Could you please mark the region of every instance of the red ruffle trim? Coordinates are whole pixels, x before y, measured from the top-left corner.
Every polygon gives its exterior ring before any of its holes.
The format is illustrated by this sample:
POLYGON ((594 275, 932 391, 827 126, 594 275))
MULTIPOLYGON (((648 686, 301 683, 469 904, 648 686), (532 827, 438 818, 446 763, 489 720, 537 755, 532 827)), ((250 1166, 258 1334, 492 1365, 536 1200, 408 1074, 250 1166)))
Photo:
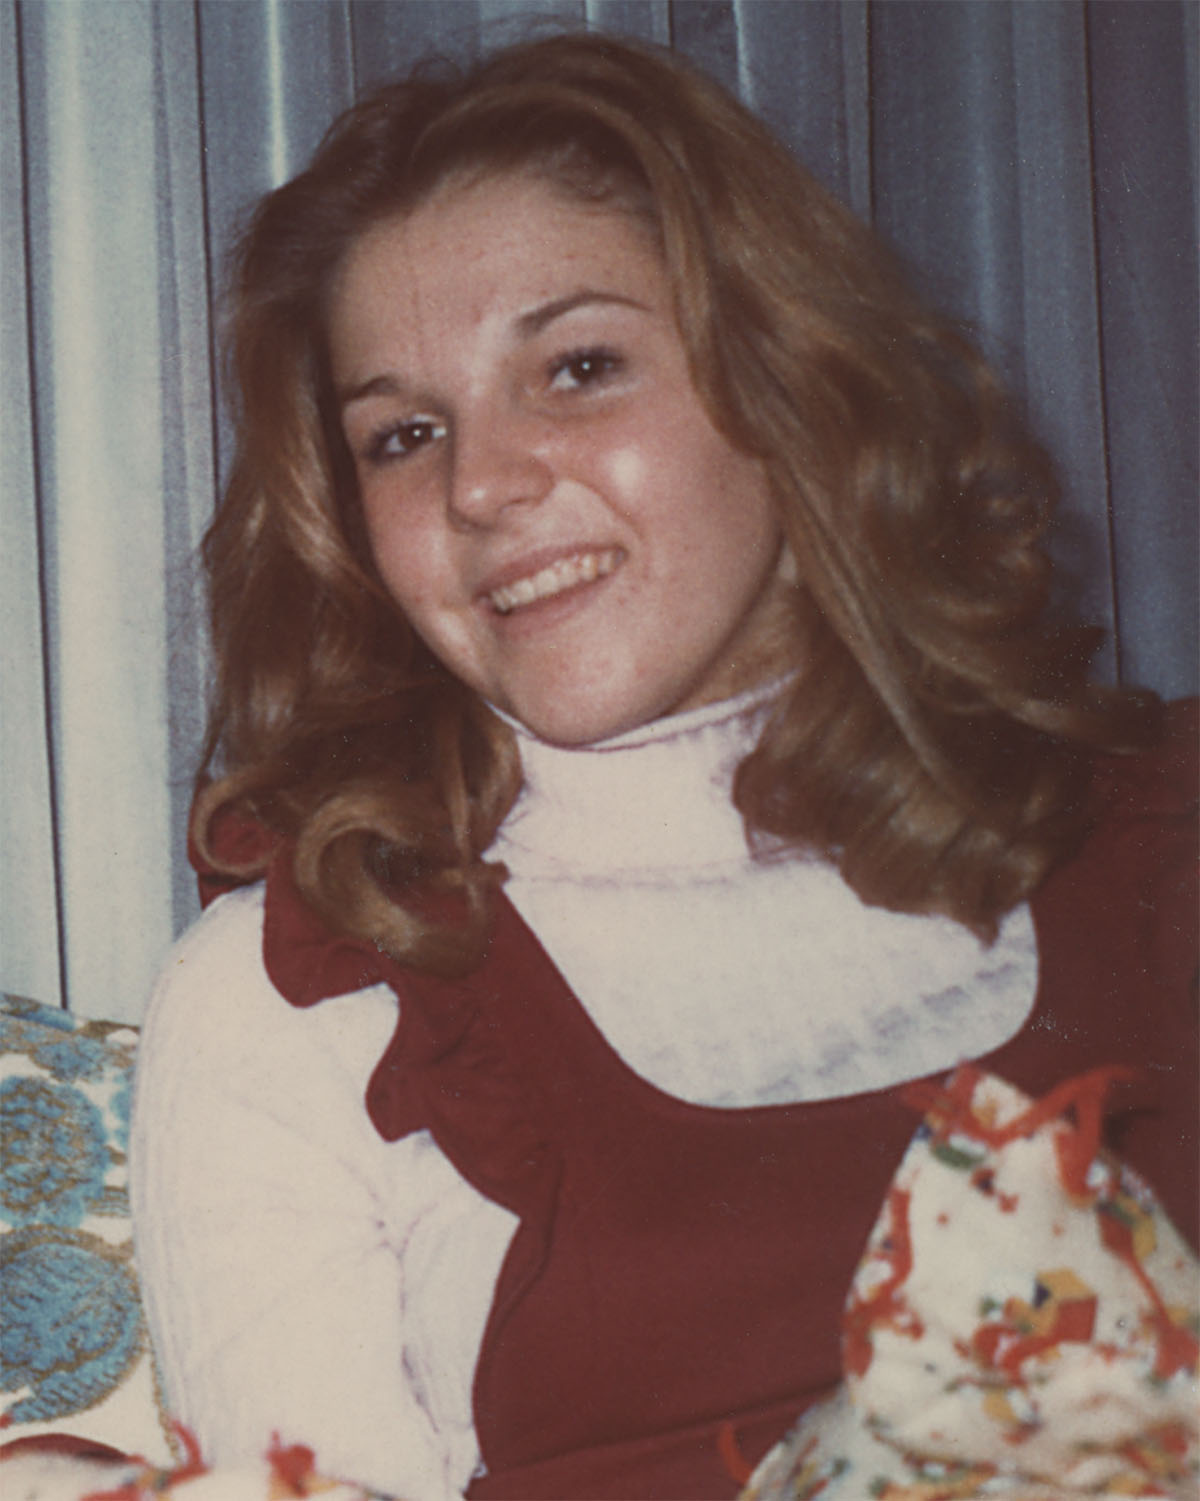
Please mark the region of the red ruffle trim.
MULTIPOLYGON (((337 935, 305 901, 294 880, 292 845, 247 815, 229 811, 218 819, 210 838, 221 860, 248 866, 269 858, 265 879, 263 958, 268 978, 288 1003, 300 1008, 381 983, 395 992, 400 1004, 397 1026, 369 1081, 364 1104, 382 1139, 391 1141, 427 1129, 456 1168, 485 1195, 524 1217, 544 1204, 558 1176, 543 1135, 530 1120, 529 1103, 538 1097, 537 1082, 516 1077, 501 1039, 502 1017, 489 1001, 511 980, 514 961, 525 974, 551 963, 505 897, 498 897, 488 953, 477 972, 458 982, 414 972, 368 941, 337 935)), ((190 853, 205 904, 246 882, 213 869, 192 846, 190 853)))

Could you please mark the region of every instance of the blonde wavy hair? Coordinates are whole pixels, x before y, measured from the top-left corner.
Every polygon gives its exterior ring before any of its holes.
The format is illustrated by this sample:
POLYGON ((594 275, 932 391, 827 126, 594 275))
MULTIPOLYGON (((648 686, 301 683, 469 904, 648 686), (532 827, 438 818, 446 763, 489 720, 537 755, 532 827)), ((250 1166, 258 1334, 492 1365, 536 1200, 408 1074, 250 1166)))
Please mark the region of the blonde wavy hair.
POLYGON ((881 243, 791 158, 767 128, 722 89, 668 53, 594 35, 566 35, 511 48, 465 73, 425 70, 364 100, 334 124, 307 171, 262 201, 240 245, 232 294, 231 363, 239 396, 237 455, 227 493, 206 541, 216 662, 215 697, 192 834, 209 863, 248 880, 267 864, 223 855, 220 818, 246 812, 289 843, 302 895, 338 931, 371 939, 411 965, 449 971, 472 963, 487 925, 488 891, 503 874, 482 858, 520 787, 513 734, 429 653, 385 592, 372 563, 330 385, 325 329, 327 292, 346 252, 371 225, 413 210, 452 175, 522 171, 651 223, 662 250, 697 391, 728 439, 765 462, 798 575, 793 682, 735 780, 734 797, 753 843, 813 849, 835 862, 863 900, 900 910, 944 912, 986 935, 1082 838, 1091 755, 1146 744, 1157 722, 1153 697, 1090 686, 1086 672, 1097 633, 1052 622, 1044 536, 1057 491, 1050 467, 971 342, 917 299, 881 243))

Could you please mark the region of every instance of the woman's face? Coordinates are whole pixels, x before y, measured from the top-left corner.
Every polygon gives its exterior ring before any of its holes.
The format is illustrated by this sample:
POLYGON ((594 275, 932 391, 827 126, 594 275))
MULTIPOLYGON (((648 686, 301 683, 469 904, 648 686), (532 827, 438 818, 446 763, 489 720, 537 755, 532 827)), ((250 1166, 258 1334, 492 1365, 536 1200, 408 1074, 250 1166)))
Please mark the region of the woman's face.
POLYGON ((732 447, 710 421, 691 380, 662 261, 645 229, 623 212, 579 203, 532 175, 510 174, 445 188, 411 215, 377 226, 352 247, 333 289, 330 320, 332 366, 374 559, 391 596, 434 653, 458 677, 542 738, 567 745, 585 744, 733 693, 779 670, 786 585, 780 577, 781 535, 761 464, 732 447))

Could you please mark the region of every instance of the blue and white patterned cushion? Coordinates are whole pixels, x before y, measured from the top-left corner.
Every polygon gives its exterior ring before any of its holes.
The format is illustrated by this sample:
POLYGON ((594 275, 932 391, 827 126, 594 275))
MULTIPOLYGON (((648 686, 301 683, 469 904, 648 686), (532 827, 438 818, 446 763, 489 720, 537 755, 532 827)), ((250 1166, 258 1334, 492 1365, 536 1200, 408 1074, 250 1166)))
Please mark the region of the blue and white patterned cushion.
POLYGON ((0 996, 0 1440, 64 1433, 166 1463, 173 1452, 156 1387, 134 1265, 127 1168, 130 1099, 137 1030, 125 1025, 84 1019, 19 998, 0 996))

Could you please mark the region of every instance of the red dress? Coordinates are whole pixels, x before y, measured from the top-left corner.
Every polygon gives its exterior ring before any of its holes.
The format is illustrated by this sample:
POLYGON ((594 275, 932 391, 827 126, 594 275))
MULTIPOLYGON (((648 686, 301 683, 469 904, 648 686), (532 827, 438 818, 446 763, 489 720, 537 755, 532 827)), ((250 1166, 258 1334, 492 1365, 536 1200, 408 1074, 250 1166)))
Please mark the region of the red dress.
MULTIPOLYGON (((521 1217, 496 1290, 475 1376, 474 1415, 487 1473, 470 1487, 473 1498, 704 1498, 736 1495, 737 1456, 753 1463, 807 1405, 839 1381, 840 1310, 856 1261, 917 1118, 898 1088, 805 1104, 744 1109, 698 1107, 663 1094, 631 1071, 607 1043, 510 903, 500 902, 486 960, 467 980, 452 982, 408 973, 367 945, 330 938, 300 904, 281 859, 268 880, 264 949, 269 974, 297 1006, 384 979, 401 994, 401 1020, 368 1088, 367 1110, 387 1140, 426 1127, 467 1180, 521 1217)), ((1033 903, 1040 967, 1036 1005, 1020 1033, 980 1062, 1033 1095, 1095 1066, 1132 1063, 1141 1077, 1115 1097, 1110 1142, 1152 1182, 1177 1225, 1196 1237, 1197 1050, 1195 993, 1196 875, 1189 726, 1155 757, 1101 763, 1096 792, 1104 813, 1083 851, 1048 878, 1033 903)))

